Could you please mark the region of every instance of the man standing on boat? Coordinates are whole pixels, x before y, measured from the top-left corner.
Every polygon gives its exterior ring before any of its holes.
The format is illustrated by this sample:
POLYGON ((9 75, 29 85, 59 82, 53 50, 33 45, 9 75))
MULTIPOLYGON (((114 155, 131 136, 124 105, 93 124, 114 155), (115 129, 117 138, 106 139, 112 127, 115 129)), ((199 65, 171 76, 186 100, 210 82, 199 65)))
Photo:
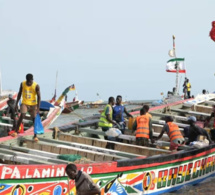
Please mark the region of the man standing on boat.
POLYGON ((160 135, 155 139, 158 140, 162 137, 165 132, 166 132, 170 139, 170 149, 171 151, 176 150, 177 150, 178 147, 184 144, 185 144, 185 140, 181 133, 181 131, 179 129, 178 124, 177 126, 174 122, 173 124, 173 118, 171 116, 167 116, 165 119, 166 124, 164 125, 162 130, 160 134, 160 135))
MULTIPOLYGON (((118 125, 117 122, 112 119, 113 117, 113 110, 112 106, 115 104, 115 100, 114 97, 109 97, 108 103, 105 107, 102 113, 101 114, 100 120, 99 121, 98 126, 102 128, 102 131, 106 132, 107 131, 111 128, 112 128, 114 123, 114 125, 118 125)), ((107 141, 108 139, 112 141, 116 141, 116 137, 115 139, 114 137, 108 138, 108 136, 104 136, 104 137, 107 141)), ((107 144, 107 148, 114 149, 114 144, 107 144)))
POLYGON ((152 131, 152 124, 151 119, 147 114, 146 116, 146 111, 143 107, 140 111, 140 116, 137 117, 133 125, 133 131, 135 131, 136 139, 136 144, 142 146, 149 146, 149 138, 153 144, 154 143, 152 131))
POLYGON ((189 79, 187 79, 186 87, 187 89, 187 98, 191 98, 191 94, 190 96, 191 90, 191 85, 189 81, 189 79))
POLYGON ((77 168, 75 164, 68 164, 65 169, 66 172, 69 178, 75 181, 76 190, 76 194, 79 195, 100 195, 100 191, 99 187, 95 184, 89 175, 85 173, 80 170, 77 170, 77 168))
POLYGON ((129 113, 128 113, 125 107, 122 103, 122 96, 118 95, 116 99, 116 105, 113 106, 113 120, 115 120, 120 126, 119 130, 120 129, 122 133, 123 134, 124 134, 125 126, 125 122, 123 114, 125 113, 128 117, 134 117, 129 113))
MULTIPOLYGON (((26 77, 26 81, 23 81, 20 85, 19 92, 17 97, 16 106, 16 111, 18 107, 18 103, 22 95, 22 101, 20 109, 21 113, 21 114, 18 120, 16 130, 16 134, 18 131, 19 127, 27 112, 30 114, 33 121, 33 123, 36 116, 39 112, 41 97, 40 92, 40 88, 38 84, 34 81, 33 80, 33 75, 31 74, 27 74, 26 77)), ((37 135, 35 133, 34 135, 34 140, 37 141, 38 141, 37 135)), ((16 136, 16 135, 17 134, 13 135, 16 136)))

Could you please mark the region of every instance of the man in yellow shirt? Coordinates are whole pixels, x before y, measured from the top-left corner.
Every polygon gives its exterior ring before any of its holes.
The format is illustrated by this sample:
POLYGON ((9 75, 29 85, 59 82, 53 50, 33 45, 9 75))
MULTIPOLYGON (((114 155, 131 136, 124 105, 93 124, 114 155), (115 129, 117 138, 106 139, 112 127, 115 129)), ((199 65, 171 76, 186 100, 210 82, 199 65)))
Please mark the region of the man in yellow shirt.
MULTIPOLYGON (((21 95, 22 97, 22 101, 20 109, 21 113, 21 114, 18 120, 16 128, 16 133, 13 135, 11 136, 16 136, 20 125, 25 116, 28 111, 33 121, 33 123, 36 116, 39 112, 41 97, 40 92, 40 88, 38 84, 33 80, 33 75, 31 74, 27 74, 26 77, 26 81, 23 81, 20 85, 19 92, 17 97, 16 106, 16 110, 17 110, 19 99, 20 101, 21 95)), ((34 140, 37 141, 38 141, 37 135, 35 133, 34 135, 34 140)))
POLYGON ((190 91, 191 93, 191 85, 189 81, 189 79, 187 79, 186 88, 187 86, 187 98, 191 98, 190 91))

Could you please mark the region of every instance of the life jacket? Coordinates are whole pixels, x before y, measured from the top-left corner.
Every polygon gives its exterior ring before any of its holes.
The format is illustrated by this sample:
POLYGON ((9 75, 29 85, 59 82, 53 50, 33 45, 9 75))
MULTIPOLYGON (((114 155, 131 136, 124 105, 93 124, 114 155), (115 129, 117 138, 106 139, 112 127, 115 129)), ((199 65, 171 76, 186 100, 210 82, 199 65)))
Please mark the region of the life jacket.
POLYGON ((187 88, 187 91, 190 91, 191 89, 191 84, 189 83, 186 84, 187 88))
POLYGON ((139 138, 140 137, 149 139, 149 120, 150 120, 149 116, 145 115, 140 115, 142 116, 138 116, 136 119, 137 125, 136 135, 136 138, 139 138))
POLYGON ((113 126, 112 123, 109 122, 106 118, 106 114, 105 114, 108 107, 109 107, 110 113, 110 117, 112 120, 112 116, 113 112, 112 107, 108 104, 107 104, 104 109, 104 110, 101 115, 98 125, 100 127, 112 127, 113 126))
POLYGON ((184 139, 182 135, 180 130, 179 129, 178 125, 176 125, 176 124, 172 122, 169 122, 167 123, 169 127, 168 137, 169 135, 170 141, 172 141, 176 139, 184 139))
POLYGON ((37 84, 36 82, 32 82, 34 83, 30 86, 27 85, 25 80, 24 82, 23 80, 22 85, 22 104, 28 105, 30 106, 37 105, 37 97, 36 88, 37 84))
POLYGON ((122 105, 115 105, 113 108, 113 119, 117 122, 123 122, 124 120, 123 114, 124 112, 124 106, 122 105))

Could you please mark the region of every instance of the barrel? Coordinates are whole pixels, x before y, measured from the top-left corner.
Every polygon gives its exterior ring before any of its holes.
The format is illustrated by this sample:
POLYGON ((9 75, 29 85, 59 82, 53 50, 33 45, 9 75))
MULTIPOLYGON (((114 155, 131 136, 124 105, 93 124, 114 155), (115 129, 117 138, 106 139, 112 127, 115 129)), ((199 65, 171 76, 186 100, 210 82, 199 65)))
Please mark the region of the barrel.
POLYGON ((131 130, 132 130, 133 125, 134 121, 135 123, 136 117, 132 117, 134 118, 130 117, 128 123, 128 129, 131 130))

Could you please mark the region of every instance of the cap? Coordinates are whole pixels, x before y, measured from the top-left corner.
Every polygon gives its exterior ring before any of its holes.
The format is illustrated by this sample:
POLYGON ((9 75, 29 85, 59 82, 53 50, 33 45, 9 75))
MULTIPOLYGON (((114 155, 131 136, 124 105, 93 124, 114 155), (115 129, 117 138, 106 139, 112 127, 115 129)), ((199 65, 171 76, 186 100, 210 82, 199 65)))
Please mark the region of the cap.
POLYGON ((10 94, 9 93, 8 98, 13 98, 13 96, 14 95, 10 94))
POLYGON ((196 122, 197 121, 195 116, 189 116, 188 119, 188 121, 191 121, 196 122))

